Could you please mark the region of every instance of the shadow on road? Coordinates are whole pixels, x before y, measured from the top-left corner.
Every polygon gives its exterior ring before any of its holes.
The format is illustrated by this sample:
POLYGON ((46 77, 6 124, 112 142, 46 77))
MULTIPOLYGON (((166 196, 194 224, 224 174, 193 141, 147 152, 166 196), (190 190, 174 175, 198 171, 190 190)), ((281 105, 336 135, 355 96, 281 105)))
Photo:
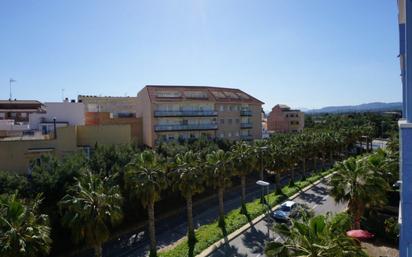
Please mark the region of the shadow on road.
POLYGON ((323 204, 321 203, 325 201, 327 201, 321 196, 317 195, 313 193, 308 193, 304 192, 299 195, 299 196, 301 199, 307 203, 323 204))
POLYGON ((317 186, 312 187, 311 190, 318 194, 322 195, 326 196, 324 195, 328 195, 328 193, 329 193, 327 188, 323 186, 315 185, 317 186))
POLYGON ((218 257, 226 257, 230 256, 237 257, 247 257, 247 254, 243 254, 239 253, 238 248, 234 246, 230 246, 229 244, 224 244, 223 246, 216 251, 211 255, 209 256, 218 257))
POLYGON ((255 227, 252 227, 251 230, 245 233, 244 234, 242 239, 243 243, 244 246, 250 249, 252 253, 260 253, 264 251, 265 244, 264 243, 267 238, 267 235, 261 231, 256 229, 255 227))

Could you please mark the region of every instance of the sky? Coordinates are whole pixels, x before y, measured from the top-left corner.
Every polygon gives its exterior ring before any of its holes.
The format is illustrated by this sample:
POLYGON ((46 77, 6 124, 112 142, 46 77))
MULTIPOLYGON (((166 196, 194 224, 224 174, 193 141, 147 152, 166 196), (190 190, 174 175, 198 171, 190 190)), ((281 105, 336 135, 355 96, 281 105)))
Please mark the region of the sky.
POLYGON ((16 80, 12 85, 13 99, 36 99, 42 101, 61 101, 63 96, 76 100, 78 94, 96 95, 133 96, 147 84, 201 85, 231 87, 238 88, 265 102, 264 109, 268 110, 276 104, 283 103, 295 107, 316 108, 333 105, 347 105, 379 101, 388 102, 401 101, 401 84, 399 76, 397 6, 394 0, 202 0, 0 0, 0 99, 9 99, 9 78, 16 80))

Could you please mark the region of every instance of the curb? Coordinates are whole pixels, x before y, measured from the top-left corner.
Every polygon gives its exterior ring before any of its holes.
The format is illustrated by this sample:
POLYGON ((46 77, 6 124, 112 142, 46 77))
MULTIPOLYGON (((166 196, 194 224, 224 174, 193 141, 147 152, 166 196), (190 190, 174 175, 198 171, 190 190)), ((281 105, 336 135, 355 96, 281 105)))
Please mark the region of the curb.
MULTIPOLYGON (((242 234, 243 232, 256 224, 262 220, 266 215, 267 214, 261 214, 250 222, 233 232, 226 237, 221 239, 210 246, 200 253, 201 254, 196 255, 196 257, 206 257, 222 246, 226 243, 231 241, 235 238, 242 234)), ((323 181, 323 180, 328 178, 332 176, 335 172, 331 172, 333 173, 327 175, 316 181, 307 186, 298 192, 284 200, 291 200, 297 198, 301 193, 306 191, 310 189, 323 181)), ((273 211, 281 205, 279 204, 272 207, 271 211, 273 211)))

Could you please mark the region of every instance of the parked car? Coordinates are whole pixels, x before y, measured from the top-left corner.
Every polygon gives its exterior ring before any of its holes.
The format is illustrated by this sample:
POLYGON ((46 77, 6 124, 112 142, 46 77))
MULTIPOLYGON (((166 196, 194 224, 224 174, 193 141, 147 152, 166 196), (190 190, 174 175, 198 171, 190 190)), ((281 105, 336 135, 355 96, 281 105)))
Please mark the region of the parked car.
POLYGON ((274 211, 273 211, 271 216, 276 220, 285 221, 289 221, 292 211, 296 208, 297 205, 298 204, 293 201, 287 201, 283 203, 282 203, 280 207, 274 211))

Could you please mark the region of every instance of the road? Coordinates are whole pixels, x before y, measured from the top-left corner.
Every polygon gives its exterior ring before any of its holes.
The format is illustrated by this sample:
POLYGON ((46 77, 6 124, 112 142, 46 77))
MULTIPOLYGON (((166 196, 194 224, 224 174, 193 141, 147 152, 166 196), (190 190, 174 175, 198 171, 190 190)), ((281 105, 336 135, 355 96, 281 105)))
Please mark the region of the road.
MULTIPOLYGON (((264 253, 265 242, 270 239, 280 240, 279 236, 272 232, 271 228, 273 225, 271 218, 265 218, 237 237, 226 243, 208 256, 213 257, 261 257, 265 256, 264 253)), ((341 212, 346 208, 346 204, 337 204, 334 200, 328 193, 328 187, 326 183, 322 182, 308 190, 299 194, 299 196, 293 201, 309 206, 317 214, 324 214, 327 212, 336 213, 341 212)))
MULTIPOLYGON (((148 238, 147 227, 145 226, 128 233, 125 233, 118 237, 107 242, 103 247, 103 252, 105 257, 144 257, 148 252, 149 242, 148 238)), ((186 235, 187 231, 186 214, 186 207, 182 208, 170 215, 160 218, 156 218, 156 238, 159 249, 174 243, 186 235)), ((193 209, 194 222, 196 227, 213 222, 218 217, 218 201, 217 197, 214 193, 212 197, 198 202, 194 204, 193 209)), ((225 202, 225 213, 240 207, 240 188, 236 187, 227 191, 224 196, 225 202)), ((261 188, 253 183, 247 185, 247 190, 246 201, 251 201, 260 197, 261 193, 261 188)), ((89 257, 93 256, 93 250, 89 249, 75 256, 80 257, 89 257)), ((285 185, 289 181, 288 178, 283 178, 281 184, 285 185)), ((272 183, 269 188, 270 193, 275 190, 275 187, 272 183)))
MULTIPOLYGON (((142 227, 134 229, 130 232, 124 233, 120 236, 110 240, 103 245, 103 253, 105 257, 142 257, 147 256, 149 244, 147 229, 147 225, 142 227)), ((161 217, 156 217, 156 237, 158 248, 163 248, 176 242, 186 235, 187 231, 186 214, 186 208, 182 207, 172 214, 161 217)), ((218 200, 215 193, 209 197, 194 204, 193 209, 194 222, 196 228, 202 225, 210 223, 217 219, 218 213, 218 200)), ((225 213, 240 207, 240 187, 234 187, 227 191, 224 196, 225 202, 225 213)), ((252 183, 247 185, 247 190, 246 201, 251 201, 260 197, 261 193, 261 187, 257 186, 253 181, 248 181, 252 183)), ((76 257, 90 257, 94 256, 92 248, 76 255, 76 257)), ((289 179, 285 177, 280 181, 283 186, 288 183, 289 179)), ((271 184, 268 191, 273 192, 275 189, 275 185, 271 184)))

